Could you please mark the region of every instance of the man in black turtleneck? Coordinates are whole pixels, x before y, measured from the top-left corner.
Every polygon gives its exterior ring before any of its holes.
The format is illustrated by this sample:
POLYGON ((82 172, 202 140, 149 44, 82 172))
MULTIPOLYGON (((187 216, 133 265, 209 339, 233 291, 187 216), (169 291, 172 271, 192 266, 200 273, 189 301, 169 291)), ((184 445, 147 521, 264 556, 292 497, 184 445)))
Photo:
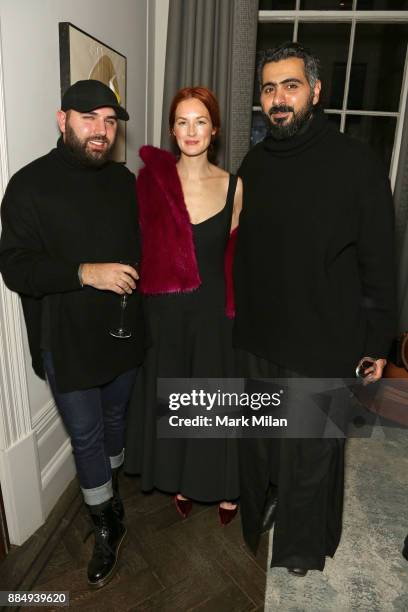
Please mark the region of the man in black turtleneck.
MULTIPOLYGON (((371 150, 359 142, 339 133, 318 107, 321 84, 318 77, 318 60, 297 43, 286 43, 277 48, 265 51, 260 63, 261 105, 269 124, 269 134, 247 154, 239 171, 244 187, 244 201, 240 221, 234 271, 236 298, 236 314, 234 338, 243 376, 270 378, 304 377, 319 378, 352 378, 362 357, 371 357, 375 363, 365 371, 367 383, 378 380, 382 374, 394 330, 395 315, 392 199, 388 180, 383 167, 371 150)), ((249 439, 241 441, 241 511, 245 540, 255 551, 262 530, 275 519, 272 565, 287 567, 291 573, 304 577, 309 569, 323 569, 326 555, 334 556, 341 534, 344 445, 342 439, 249 439)))
POLYGON ((0 244, 0 269, 7 287, 21 295, 34 371, 42 378, 47 377, 58 408, 71 439, 80 484, 94 524, 95 547, 88 569, 88 583, 95 588, 103 586, 112 576, 116 566, 118 551, 126 531, 123 522, 123 507, 117 487, 118 470, 123 461, 125 410, 133 384, 137 365, 142 361, 144 350, 144 324, 139 294, 135 291, 138 276, 134 266, 127 264, 138 261, 139 241, 134 175, 123 165, 108 159, 117 134, 118 120, 128 120, 128 113, 119 104, 115 93, 100 81, 86 80, 75 83, 65 92, 57 119, 62 134, 55 149, 18 171, 9 182, 1 208, 2 232, 0 244), (132 335, 127 338, 113 337, 109 332, 120 325, 121 301, 124 294, 128 296, 125 314, 125 326, 132 335))

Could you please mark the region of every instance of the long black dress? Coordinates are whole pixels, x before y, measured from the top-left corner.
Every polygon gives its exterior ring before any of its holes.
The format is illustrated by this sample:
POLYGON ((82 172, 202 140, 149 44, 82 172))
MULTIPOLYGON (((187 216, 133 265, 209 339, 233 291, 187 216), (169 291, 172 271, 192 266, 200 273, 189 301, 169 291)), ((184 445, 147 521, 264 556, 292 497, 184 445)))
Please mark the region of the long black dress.
POLYGON ((192 226, 197 261, 202 284, 193 292, 150 296, 146 298, 146 311, 152 337, 152 345, 146 355, 145 361, 138 375, 128 412, 125 469, 127 473, 141 474, 143 490, 148 491, 154 488, 173 493, 179 492, 189 498, 205 502, 237 499, 239 495, 237 445, 234 439, 165 439, 156 437, 156 420, 157 414, 156 381, 159 377, 173 378, 204 377, 208 378, 233 377, 235 373, 235 361, 232 346, 232 321, 225 316, 224 254, 229 235, 237 177, 230 174, 226 203, 221 211, 203 222, 192 226))

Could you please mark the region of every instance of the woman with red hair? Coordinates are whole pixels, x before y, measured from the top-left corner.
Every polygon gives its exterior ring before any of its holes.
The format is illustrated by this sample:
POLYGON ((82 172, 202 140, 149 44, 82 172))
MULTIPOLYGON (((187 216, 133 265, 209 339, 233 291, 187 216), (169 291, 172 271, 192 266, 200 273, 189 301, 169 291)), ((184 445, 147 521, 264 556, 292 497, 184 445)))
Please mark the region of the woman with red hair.
POLYGON ((220 116, 218 103, 213 93, 205 87, 182 88, 173 99, 169 114, 169 129, 179 149, 179 158, 166 151, 150 146, 141 147, 140 155, 145 164, 138 176, 137 187, 142 244, 139 290, 146 295, 146 310, 152 336, 152 343, 138 377, 129 411, 125 471, 142 474, 142 490, 158 489, 174 494, 177 510, 185 518, 191 510, 193 501, 206 502, 219 502, 219 516, 222 524, 228 523, 237 513, 236 501, 239 495, 236 440, 161 438, 156 435, 157 418, 168 414, 168 405, 160 406, 157 400, 156 385, 158 378, 214 378, 233 377, 235 373, 232 334, 230 285, 224 274, 225 258, 232 245, 242 203, 242 181, 209 161, 214 141, 220 129, 220 116))

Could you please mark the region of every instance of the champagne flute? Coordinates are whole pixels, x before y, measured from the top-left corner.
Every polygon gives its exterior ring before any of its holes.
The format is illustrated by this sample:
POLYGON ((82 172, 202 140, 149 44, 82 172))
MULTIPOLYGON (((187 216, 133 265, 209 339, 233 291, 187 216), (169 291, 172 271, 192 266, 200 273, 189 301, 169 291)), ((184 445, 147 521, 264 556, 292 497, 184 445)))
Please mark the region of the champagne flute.
MULTIPOLYGON (((132 337, 132 332, 125 327, 125 312, 127 305, 129 295, 125 292, 120 298, 120 315, 119 326, 113 330, 109 330, 109 334, 115 338, 119 338, 126 339, 132 337)), ((120 263, 132 266, 137 272, 138 262, 132 261, 120 261, 120 263)))

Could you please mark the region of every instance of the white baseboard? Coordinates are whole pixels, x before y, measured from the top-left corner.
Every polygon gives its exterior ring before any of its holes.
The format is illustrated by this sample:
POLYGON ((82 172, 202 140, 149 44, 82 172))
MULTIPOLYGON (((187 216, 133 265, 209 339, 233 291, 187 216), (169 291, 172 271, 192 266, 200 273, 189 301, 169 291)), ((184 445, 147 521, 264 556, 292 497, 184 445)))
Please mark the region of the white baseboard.
POLYGON ((6 517, 10 540, 12 545, 22 545, 43 523, 76 474, 71 445, 53 402, 48 402, 34 424, 35 428, 26 436, 5 450, 0 450, 0 481, 2 485, 6 517))
POLYGON ((3 490, 8 493, 4 495, 4 504, 9 535, 11 544, 21 545, 44 523, 44 513, 42 499, 42 491, 41 478, 38 460, 38 453, 35 432, 33 431, 5 450, 0 450, 0 479, 3 490))

